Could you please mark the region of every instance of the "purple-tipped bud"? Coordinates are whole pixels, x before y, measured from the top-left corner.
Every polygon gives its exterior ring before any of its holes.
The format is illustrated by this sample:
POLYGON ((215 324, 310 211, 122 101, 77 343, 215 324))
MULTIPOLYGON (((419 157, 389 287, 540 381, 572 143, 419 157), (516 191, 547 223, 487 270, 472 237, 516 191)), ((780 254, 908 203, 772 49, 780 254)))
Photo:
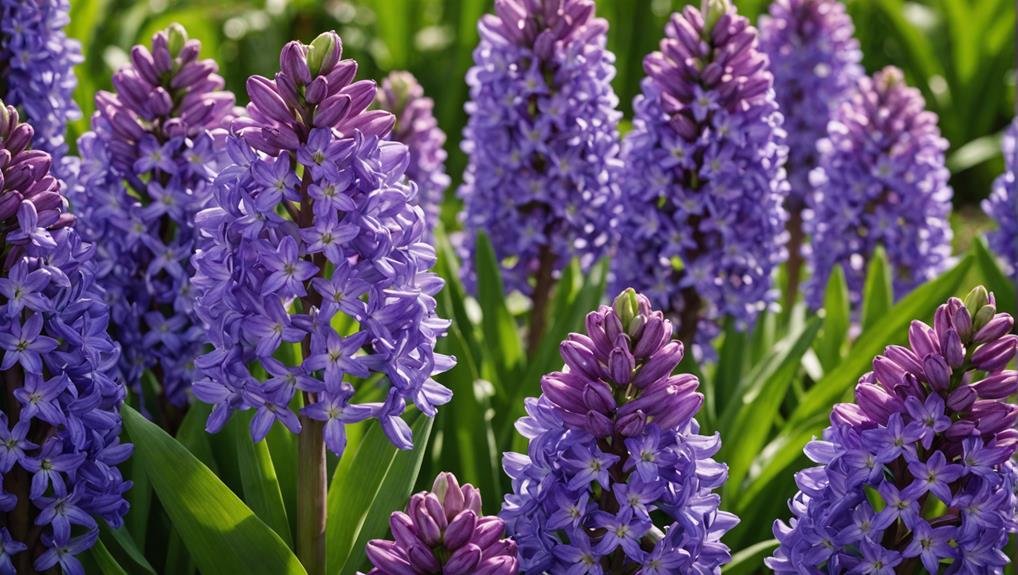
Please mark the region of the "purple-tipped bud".
POLYGON ((511 539, 500 539, 504 532, 504 523, 497 517, 480 515, 481 498, 476 488, 468 484, 461 486, 453 474, 444 472, 435 479, 432 493, 424 492, 413 495, 405 513, 394 512, 390 521, 395 541, 373 540, 367 544, 366 553, 374 568, 367 575, 448 575, 453 573, 465 575, 483 572, 493 575, 514 575, 519 571, 515 545, 511 539), (421 541, 426 547, 411 542, 421 541))
POLYGON ((586 317, 587 335, 571 334, 561 350, 570 372, 549 374, 542 381, 543 396, 526 400, 528 415, 517 423, 531 441, 529 454, 506 454, 503 467, 513 480, 513 492, 505 497, 502 515, 520 547, 521 569, 535 573, 567 573, 575 564, 571 549, 585 549, 591 565, 609 572, 636 572, 651 556, 666 562, 675 573, 714 572, 729 560, 729 552, 719 538, 738 522, 734 516, 717 510, 718 500, 713 491, 725 482, 728 468, 710 458, 720 447, 720 438, 700 436, 694 416, 705 400, 697 390, 699 382, 693 374, 671 374, 682 358, 682 344, 673 340, 660 311, 653 310, 648 299, 629 288, 617 297, 611 307, 603 306, 586 317), (652 528, 670 535, 662 539, 647 539, 643 546, 632 546, 608 535, 611 531, 649 533, 652 528), (632 513, 619 514, 618 503, 628 499, 641 502, 631 506, 632 513), (687 520, 694 515, 698 519, 695 525, 687 520), (637 355, 636 345, 645 348, 637 355))

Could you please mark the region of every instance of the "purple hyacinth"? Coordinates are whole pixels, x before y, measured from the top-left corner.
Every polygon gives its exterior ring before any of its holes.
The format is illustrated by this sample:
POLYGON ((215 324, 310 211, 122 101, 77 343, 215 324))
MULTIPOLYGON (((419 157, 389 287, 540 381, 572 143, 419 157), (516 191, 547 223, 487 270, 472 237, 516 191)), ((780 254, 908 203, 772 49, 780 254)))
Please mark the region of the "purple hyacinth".
POLYGON ((479 231, 488 234, 504 270, 505 289, 533 293, 532 279, 544 289, 556 272, 577 256, 585 270, 603 254, 612 242, 618 178, 618 100, 610 84, 615 72, 613 54, 605 49, 608 22, 594 16, 595 4, 590 0, 495 0, 495 15, 485 15, 478 25, 481 41, 474 53, 474 66, 467 75, 472 100, 465 106, 469 117, 462 146, 470 159, 459 194, 465 202, 464 226, 466 230, 464 265, 465 281, 472 283, 473 241, 479 231))
POLYGON ((411 72, 397 71, 389 74, 383 82, 376 98, 377 107, 390 112, 396 117, 396 123, 389 137, 406 145, 411 157, 405 173, 406 177, 417 186, 416 202, 423 207, 426 216, 427 238, 429 242, 440 216, 440 208, 451 179, 445 172, 446 153, 443 147, 446 139, 433 114, 434 101, 424 96, 423 89, 411 72))
POLYGON ((840 103, 828 127, 827 137, 818 143, 819 165, 810 176, 815 189, 807 201, 808 208, 804 213, 804 226, 813 246, 806 252, 813 274, 806 284, 806 300, 813 309, 821 306, 826 284, 834 266, 842 265, 853 304, 859 305, 869 259, 878 245, 885 248, 892 271, 895 297, 900 297, 935 276, 949 263, 952 236, 948 220, 952 195, 944 155, 948 145, 939 132, 936 115, 926 110, 920 91, 907 86, 900 70, 889 66, 872 77, 861 77, 849 97, 840 103))
POLYGON ((235 121, 225 147, 235 163, 216 178, 213 206, 198 213, 197 224, 206 244, 194 257, 198 315, 207 323, 214 350, 197 360, 200 376, 192 388, 196 397, 214 406, 206 429, 219 431, 234 410, 256 410, 250 428, 254 440, 262 439, 276 420, 296 434, 304 427, 291 407, 295 392, 303 395, 302 419, 324 427, 324 443, 337 455, 345 449, 345 424, 377 416, 390 440, 402 449, 412 447, 411 429, 401 417, 409 401, 430 417, 452 394, 430 377, 453 366, 454 358, 434 353, 435 342, 450 324, 436 316, 434 295, 444 286, 442 280, 429 271, 435 261, 435 250, 424 242, 425 213, 411 202, 413 189, 402 178, 409 159, 406 145, 386 140, 395 120, 388 111, 366 111, 377 95, 372 81, 353 81, 358 65, 352 60, 341 60, 341 39, 332 32, 320 36, 309 46, 290 41, 281 51, 281 70, 273 80, 254 75, 247 82, 249 116, 235 121), (351 403, 356 386, 378 391, 380 403, 351 403))
POLYGON ((530 442, 528 454, 507 453, 503 465, 512 480, 513 493, 505 497, 502 514, 519 547, 522 572, 531 573, 619 573, 666 574, 675 573, 717 573, 730 558, 729 550, 719 539, 739 521, 734 515, 718 510, 719 496, 712 492, 726 481, 728 467, 710 458, 720 447, 720 437, 699 435, 694 416, 703 402, 695 375, 672 373, 683 357, 683 343, 672 339, 672 326, 661 311, 651 311, 649 299, 626 289, 610 307, 604 306, 586 317, 587 335, 572 333, 560 347, 565 369, 542 378, 542 396, 526 400, 528 416, 519 420, 516 427, 530 442), (587 570, 569 570, 580 565, 587 570))
POLYGON ((616 289, 631 286, 644 293, 676 323, 681 341, 705 351, 724 317, 735 319, 738 328, 745 330, 776 298, 771 279, 776 266, 785 259, 783 202, 788 186, 783 168, 786 150, 766 56, 757 49, 756 30, 725 1, 709 2, 706 15, 690 5, 670 18, 660 50, 645 57, 642 93, 634 102, 636 117, 622 148, 626 167, 622 198, 624 217, 618 254, 613 260, 616 289))
POLYGON ((769 56, 777 101, 783 114, 789 149, 787 168, 790 185, 788 206, 797 211, 801 209, 810 190, 809 173, 817 164, 816 143, 827 135, 827 124, 838 104, 851 90, 864 71, 860 65, 862 56, 858 41, 854 37, 854 26, 842 3, 837 0, 778 0, 770 4, 769 14, 760 18, 760 49, 769 56))
POLYGON ((480 493, 474 486, 467 484, 460 486, 454 474, 443 472, 436 478, 431 492, 421 492, 412 496, 405 512, 394 512, 389 519, 394 540, 372 540, 367 545, 366 554, 373 567, 367 575, 515 575, 518 571, 517 549, 512 539, 503 538, 505 524, 499 517, 482 515, 480 493))
POLYGON ((0 417, 0 510, 4 514, 0 534, 0 573, 47 571, 59 564, 64 573, 85 573, 75 556, 93 545, 98 533, 97 518, 119 528, 129 505, 123 495, 130 486, 115 466, 130 457, 132 445, 120 443, 121 421, 119 410, 125 394, 123 386, 112 377, 119 350, 107 333, 109 314, 102 290, 96 285, 91 246, 80 240, 59 190, 63 184, 51 175, 51 155, 41 150, 32 150, 33 127, 20 121, 16 108, 0 104, 0 250, 4 255, 0 265, 0 375, 7 391, 0 417))
POLYGON ((1010 315, 996 312, 994 298, 979 286, 962 301, 954 297, 937 309, 932 327, 915 320, 909 329, 909 347, 891 346, 873 360, 873 370, 862 377, 855 390, 855 403, 836 405, 822 440, 811 441, 804 453, 819 465, 799 472, 795 478, 801 491, 789 502, 794 517, 789 525, 777 520, 773 530, 781 545, 767 564, 778 573, 920 573, 1001 573, 1009 560, 1003 551, 1010 533, 1018 532, 1018 464, 1011 459, 1018 447, 1018 406, 1008 401, 1018 390, 1018 372, 1004 368, 1016 354, 1018 336, 1009 333, 1015 323, 1010 315))
POLYGON ((80 220, 82 237, 97 244, 98 278, 106 290, 113 320, 113 334, 124 350, 119 365, 120 376, 145 403, 142 382, 143 372, 149 370, 160 385, 158 407, 163 409, 167 425, 173 425, 172 406, 184 407, 194 372, 194 361, 207 341, 205 331, 194 314, 189 260, 196 248, 194 217, 211 195, 211 183, 218 167, 223 130, 233 106, 233 95, 219 90, 224 86, 214 61, 197 59, 201 45, 177 25, 154 35, 151 50, 139 45, 131 49, 131 64, 113 75, 115 93, 101 92, 96 96, 97 111, 92 120, 93 129, 78 141, 84 159, 78 183, 71 197, 80 220))
POLYGON ((80 119, 80 111, 72 96, 77 82, 72 68, 83 60, 79 41, 68 38, 64 29, 69 22, 69 0, 0 0, 0 84, 4 87, 1 96, 5 102, 18 108, 35 129, 35 144, 38 149, 49 153, 53 159, 53 174, 70 182, 77 170, 76 159, 66 156, 68 149, 64 138, 68 122, 80 119))
POLYGON ((1003 141, 1003 152, 1005 163, 1005 172, 995 180, 991 196, 982 203, 983 210, 997 222, 998 228, 988 234, 989 243, 996 254, 1001 258, 1012 277, 1018 282, 1018 174, 1018 122, 1016 118, 1006 132, 1003 141))

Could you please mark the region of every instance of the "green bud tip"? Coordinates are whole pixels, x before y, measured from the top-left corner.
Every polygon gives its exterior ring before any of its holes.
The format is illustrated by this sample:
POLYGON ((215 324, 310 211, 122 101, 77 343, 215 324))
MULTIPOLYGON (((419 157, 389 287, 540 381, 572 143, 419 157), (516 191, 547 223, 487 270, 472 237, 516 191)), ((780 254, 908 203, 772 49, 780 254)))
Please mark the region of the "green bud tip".
POLYGON ((309 69, 312 75, 318 75, 321 71, 323 65, 335 48, 335 40, 336 36, 334 32, 324 32, 314 39, 308 47, 307 60, 309 69))
POLYGON ((188 40, 188 35, 185 28, 178 23, 173 23, 166 29, 168 50, 169 49, 171 56, 176 57, 180 52, 188 40))
POLYGON ((989 296, 988 292, 984 286, 980 285, 970 291, 966 296, 964 300, 965 307, 971 315, 975 316, 982 308, 988 304, 989 300, 989 296))
POLYGON ((975 333, 983 327, 993 318, 996 313, 996 309, 994 305, 986 304, 973 315, 972 326, 972 332, 975 333))
POLYGON ((730 4, 727 0, 702 0, 701 9, 705 24, 703 33, 709 35, 715 24, 720 18, 724 14, 728 11, 730 4))
POLYGON ((624 329, 628 329, 628 327, 638 313, 638 303, 636 291, 631 288, 627 288, 616 298, 613 304, 614 310, 619 317, 624 329))
POLYGON ((453 475, 447 472, 440 472, 436 478, 433 484, 431 492, 444 504, 446 496, 451 486, 457 483, 453 475))

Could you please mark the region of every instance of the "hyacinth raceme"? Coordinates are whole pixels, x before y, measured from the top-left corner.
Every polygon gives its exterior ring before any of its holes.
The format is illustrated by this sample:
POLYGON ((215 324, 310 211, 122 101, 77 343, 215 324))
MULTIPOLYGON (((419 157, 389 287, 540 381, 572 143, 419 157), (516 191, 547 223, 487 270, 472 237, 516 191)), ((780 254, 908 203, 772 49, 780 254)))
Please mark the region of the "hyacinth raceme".
POLYGON ((433 113, 434 101, 424 96, 423 89, 412 74, 402 71, 394 71, 383 82, 376 98, 376 107, 391 112, 397 120, 388 138, 405 144, 409 151, 410 160, 405 172, 406 177, 417 186, 416 202, 424 208, 429 242, 438 221, 444 194, 450 183, 450 179, 445 170, 446 153, 443 147, 446 139, 445 133, 441 130, 433 113))
POLYGON ((819 165, 810 175, 814 189, 804 213, 804 228, 813 245, 806 253, 813 273, 806 285, 806 298, 812 309, 821 306, 826 285, 835 264, 843 267, 852 302, 859 305, 868 262, 877 246, 884 246, 892 270, 895 297, 900 297, 933 277, 949 263, 952 237, 949 221, 952 194, 944 154, 949 144, 940 136, 936 115, 927 111, 920 92, 906 85, 901 71, 889 66, 871 77, 862 76, 849 96, 838 105, 828 126, 828 136, 818 143, 819 165))
POLYGON ((719 539, 738 522, 736 516, 718 510, 719 496, 712 491, 725 482, 728 468, 710 458, 720 447, 719 436, 700 436, 694 416, 703 402, 695 375, 671 373, 683 358, 683 344, 671 338, 672 326, 661 311, 652 311, 648 299, 628 289, 610 307, 604 306, 586 316, 587 335, 571 334, 560 348, 566 368, 542 378, 542 397, 527 399, 527 416, 518 421, 517 428, 530 442, 528 454, 506 453, 503 466, 512 480, 513 493, 506 496, 501 514, 519 547, 521 570, 525 573, 637 573, 645 575, 680 573, 720 573, 720 566, 730 560, 729 550, 719 539))
POLYGON ((837 0, 780 0, 770 3, 769 14, 762 17, 760 23, 760 49, 769 56, 777 100, 783 115, 789 150, 787 168, 790 185, 788 206, 800 210, 810 190, 809 173, 817 164, 816 143, 827 135, 827 124, 837 105, 855 85, 863 70, 860 65, 862 54, 854 34, 854 26, 842 3, 837 0))
POLYGON ((479 23, 480 43, 474 53, 474 66, 467 75, 471 98, 465 109, 469 116, 462 147, 470 159, 459 194, 465 202, 465 281, 472 283, 473 243, 477 232, 487 233, 502 264, 505 289, 531 293, 534 288, 529 281, 545 284, 575 256, 586 269, 612 244, 619 165, 617 124, 621 116, 611 84, 615 72, 613 55, 605 49, 607 21, 595 17, 593 0, 495 0, 495 15, 485 15, 479 23))
POLYGON ((80 118, 80 110, 72 98, 77 82, 72 68, 82 61, 80 44, 67 36, 64 29, 69 22, 69 0, 0 0, 0 84, 3 88, 0 95, 7 104, 18 108, 35 129, 34 147, 50 154, 53 159, 53 174, 64 180, 72 180, 77 168, 75 159, 67 156, 65 133, 68 122, 80 118))
POLYGON ((443 472, 436 478, 431 492, 421 492, 412 496, 405 512, 394 512, 389 519, 394 540, 372 540, 367 545, 366 554, 373 567, 367 575, 515 575, 518 571, 517 549, 512 539, 503 538, 505 524, 499 517, 482 515, 480 492, 469 484, 460 485, 454 474, 443 472))
POLYGON ((198 315, 208 324, 213 351, 197 359, 200 376, 192 388, 196 397, 214 406, 206 428, 216 432, 234 410, 257 410, 250 427, 253 438, 260 441, 276 419, 296 434, 303 426, 290 406, 296 391, 304 395, 303 417, 323 423, 326 446, 337 455, 344 451, 345 424, 377 416, 389 438, 400 448, 412 447, 411 430, 401 416, 409 401, 430 417, 451 393, 430 377, 453 366, 453 358, 434 353, 436 338, 443 335, 449 323, 435 316, 435 295, 444 284, 430 269, 436 259, 434 249, 422 241, 425 233, 424 211, 412 203, 412 190, 403 177, 408 158, 406 145, 386 140, 395 118, 386 111, 366 111, 377 95, 373 81, 352 82, 358 66, 351 60, 341 60, 341 39, 333 32, 320 35, 310 46, 291 41, 281 50, 281 70, 273 80, 257 76, 248 79, 249 116, 235 121, 225 148, 235 164, 223 170, 215 181, 213 206, 198 213, 198 226, 206 244, 194 257, 198 315), (354 382, 374 374, 382 375, 383 402, 353 405, 354 382), (265 372, 248 369, 256 362, 265 372), (298 341, 301 353, 292 353, 298 341))
POLYGON ((991 196, 983 202, 983 210, 996 221, 998 228, 988 234, 989 243, 994 252, 1001 258, 1014 279, 1018 282, 1018 119, 1016 119, 1006 132, 1003 141, 1003 152, 1005 163, 1005 172, 995 180, 991 196))
POLYGON ((122 347, 119 375, 146 405, 142 383, 143 372, 150 369, 160 386, 158 407, 185 406, 194 372, 194 360, 203 350, 207 335, 193 312, 190 259, 196 248, 195 216, 211 195, 211 182, 218 167, 216 140, 225 138, 223 127, 233 107, 233 95, 222 91, 223 79, 215 73, 218 66, 211 60, 198 60, 200 43, 188 39, 184 30, 177 25, 153 36, 152 50, 136 45, 131 52, 131 64, 113 75, 115 93, 101 92, 96 97, 97 111, 92 120, 93 129, 78 141, 84 161, 72 198, 83 238, 98 245, 98 281, 104 285, 112 312, 113 334, 122 347))
POLYGON ((757 49, 756 30, 724 2, 711 2, 705 14, 690 6, 670 18, 660 50, 645 57, 642 94, 636 98, 633 128, 622 145, 626 169, 622 193, 623 216, 618 254, 613 260, 615 288, 631 286, 644 293, 676 323, 680 339, 705 351, 724 317, 732 317, 743 330, 775 299, 771 276, 776 266, 785 259, 783 202, 788 186, 783 168, 786 150, 766 56, 757 49))
POLYGON ((778 573, 1001 573, 1009 560, 1004 551, 1010 533, 1018 532, 1018 465, 1012 458, 1018 446, 1018 406, 1008 401, 1018 390, 1018 372, 1004 368, 1015 357, 1018 336, 1009 333, 1015 323, 1010 315, 996 312, 994 299, 980 286, 963 301, 953 298, 937 310, 932 327, 914 320, 909 331, 909 347, 891 346, 873 361, 873 370, 862 377, 855 391, 855 403, 836 405, 822 440, 812 441, 804 451, 818 466, 801 471, 795 478, 801 491, 789 502, 794 517, 788 525, 778 520, 773 530, 781 545, 767 564, 778 573))
POLYGON ((98 534, 98 518, 118 528, 129 506, 123 495, 130 486, 115 466, 130 457, 132 446, 118 442, 121 429, 119 410, 125 394, 123 386, 112 377, 119 350, 107 333, 109 314, 102 291, 95 282, 91 247, 79 239, 60 191, 62 183, 50 174, 52 160, 48 153, 30 149, 34 131, 29 124, 21 123, 15 107, 0 105, 0 250, 4 254, 0 267, 0 371, 7 393, 0 416, 0 573, 47 571, 58 566, 65 573, 84 573, 75 555, 93 546, 98 534))

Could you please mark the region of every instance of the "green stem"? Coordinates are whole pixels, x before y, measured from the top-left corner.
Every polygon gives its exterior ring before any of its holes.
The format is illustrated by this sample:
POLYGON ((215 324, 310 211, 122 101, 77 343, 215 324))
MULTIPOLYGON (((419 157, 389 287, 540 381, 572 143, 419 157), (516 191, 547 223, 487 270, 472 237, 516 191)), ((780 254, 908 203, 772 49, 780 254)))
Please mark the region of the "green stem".
POLYGON ((326 555, 325 551, 327 482, 326 477, 326 455, 322 422, 301 415, 302 428, 298 443, 297 528, 297 554, 309 575, 324 575, 326 571, 326 555))

